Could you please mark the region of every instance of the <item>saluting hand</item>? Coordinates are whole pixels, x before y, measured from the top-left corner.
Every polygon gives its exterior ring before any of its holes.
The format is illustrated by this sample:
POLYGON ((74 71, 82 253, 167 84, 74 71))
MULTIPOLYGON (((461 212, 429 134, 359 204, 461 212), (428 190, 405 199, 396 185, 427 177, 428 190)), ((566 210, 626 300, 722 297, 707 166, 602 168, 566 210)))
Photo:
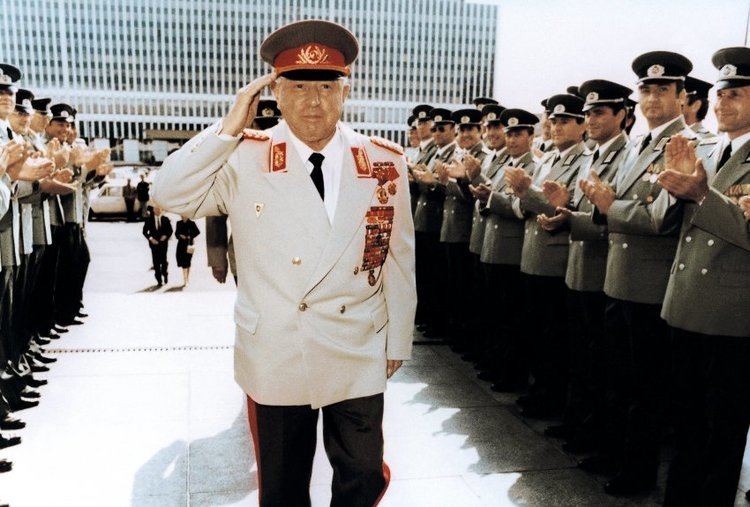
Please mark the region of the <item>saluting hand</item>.
POLYGON ((256 113, 261 91, 274 82, 277 76, 275 71, 254 80, 238 90, 234 104, 222 121, 222 128, 220 133, 236 136, 241 133, 244 128, 248 128, 252 123, 256 113))

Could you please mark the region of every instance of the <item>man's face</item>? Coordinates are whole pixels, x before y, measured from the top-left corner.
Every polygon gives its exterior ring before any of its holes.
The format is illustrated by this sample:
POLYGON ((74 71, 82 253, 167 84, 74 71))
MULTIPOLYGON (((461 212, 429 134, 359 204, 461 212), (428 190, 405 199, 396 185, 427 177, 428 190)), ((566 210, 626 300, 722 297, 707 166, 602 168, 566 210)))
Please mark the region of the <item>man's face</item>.
POLYGON ((43 132, 49 123, 50 117, 46 114, 35 111, 32 115, 30 125, 31 129, 35 132, 43 132))
POLYGON ((717 118, 719 131, 738 135, 742 134, 750 129, 750 85, 741 87, 718 90, 716 103, 714 109, 717 118))
POLYGON ((458 140, 458 144, 461 148, 466 149, 471 147, 480 142, 481 138, 481 131, 479 126, 460 126, 459 129, 458 140))
POLYGON ((312 143, 322 141, 332 137, 335 131, 337 123, 341 117, 344 103, 348 95, 350 88, 342 79, 325 81, 299 81, 279 77, 272 87, 279 108, 292 131, 303 142, 312 143))
POLYGON ((11 112, 13 112, 15 108, 15 93, 8 89, 0 90, 0 119, 7 119, 11 112))
POLYGON ((14 110, 10 115, 8 119, 10 124, 13 131, 22 134, 27 132, 30 124, 31 118, 30 114, 20 113, 14 110))
POLYGON ((620 133, 620 127, 625 116, 625 111, 621 109, 615 114, 611 108, 606 106, 599 106, 591 109, 586 112, 586 122, 588 134, 590 138, 600 144, 604 143, 620 133))
POLYGON ((427 140, 432 138, 432 132, 431 130, 433 126, 433 123, 430 119, 425 121, 417 121, 417 130, 418 136, 421 141, 427 140))
POLYGON ((158 216, 162 214, 163 210, 159 207, 158 206, 154 206, 153 211, 154 215, 158 216))
POLYGON ((546 113, 542 117, 541 122, 542 140, 546 141, 552 138, 551 130, 551 123, 549 118, 546 113))
POLYGON ((77 130, 76 128, 71 126, 67 131, 66 141, 70 144, 74 142, 77 137, 77 130))
POLYGON ((412 147, 418 147, 420 143, 420 139, 416 128, 410 128, 409 133, 409 145, 412 147))
POLYGON ((516 158, 522 156, 530 150, 532 137, 527 129, 515 128, 517 129, 512 129, 505 133, 505 143, 507 150, 511 157, 516 158))
POLYGON ((670 82, 660 83, 644 83, 639 86, 639 101, 641 110, 649 125, 649 128, 655 128, 675 118, 681 114, 681 108, 686 96, 684 90, 677 94, 676 89, 676 82, 670 82))
POLYGON ((506 142, 504 130, 501 124, 487 124, 485 137, 489 148, 494 150, 498 150, 504 147, 506 142))
POLYGON ((66 142, 69 126, 68 122, 61 120, 51 120, 45 131, 50 137, 57 138, 61 143, 66 142))
POLYGON ((449 123, 450 124, 438 124, 433 127, 433 137, 437 146, 442 147, 447 145, 451 143, 455 138, 455 130, 454 125, 449 123))
POLYGON ((687 98, 682 106, 681 111, 684 117, 687 124, 691 125, 698 122, 697 113, 701 106, 704 99, 696 98, 691 102, 691 98, 687 98))
POLYGON ((573 145, 581 141, 586 127, 585 122, 577 123, 576 119, 568 116, 559 116, 550 119, 552 139, 555 146, 558 150, 563 151, 573 145))

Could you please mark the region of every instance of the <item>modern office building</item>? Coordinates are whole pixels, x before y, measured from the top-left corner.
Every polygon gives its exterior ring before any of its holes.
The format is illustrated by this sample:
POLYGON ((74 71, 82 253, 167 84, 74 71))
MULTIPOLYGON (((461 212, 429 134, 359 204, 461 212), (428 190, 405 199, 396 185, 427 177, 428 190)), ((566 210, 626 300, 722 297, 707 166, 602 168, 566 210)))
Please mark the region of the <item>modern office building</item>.
POLYGON ((352 92, 346 105, 345 120, 361 131, 402 141, 410 108, 422 102, 452 106, 469 103, 474 97, 492 95, 498 6, 455 0, 215 0, 22 0, 0 9, 0 60, 19 66, 24 73, 21 86, 79 108, 79 129, 86 138, 131 139, 184 139, 223 115, 232 102, 235 91, 251 79, 271 70, 258 56, 258 48, 264 37, 281 25, 300 19, 321 18, 339 22, 353 31, 360 40, 361 54, 352 69, 352 92))

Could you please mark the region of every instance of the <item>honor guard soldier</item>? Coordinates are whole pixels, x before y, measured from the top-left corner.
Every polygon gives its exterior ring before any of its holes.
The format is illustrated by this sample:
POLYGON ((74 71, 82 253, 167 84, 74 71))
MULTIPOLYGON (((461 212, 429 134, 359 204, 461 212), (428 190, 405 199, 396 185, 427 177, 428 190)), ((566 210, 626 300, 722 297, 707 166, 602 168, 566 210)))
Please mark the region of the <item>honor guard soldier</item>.
POLYGON ((504 155, 495 159, 486 175, 491 181, 475 188, 480 213, 485 219, 485 228, 480 259, 485 273, 488 290, 487 298, 491 313, 493 325, 488 331, 489 345, 479 378, 493 382, 492 389, 498 392, 514 391, 525 387, 528 379, 528 350, 522 325, 523 305, 520 271, 521 255, 523 244, 525 218, 518 199, 506 182, 505 173, 509 168, 521 169, 530 176, 536 171, 535 159, 530 148, 535 128, 539 121, 536 115, 521 109, 506 109, 500 114, 499 121, 504 130, 505 144, 504 155))
POLYGON ((550 112, 547 106, 547 99, 543 99, 540 103, 543 108, 541 123, 541 135, 534 139, 533 148, 536 152, 536 156, 541 159, 543 154, 555 149, 555 148, 551 135, 551 124, 549 120, 549 116, 550 112))
POLYGON ((532 351, 530 365, 534 383, 529 394, 518 400, 526 417, 547 417, 559 413, 564 406, 567 371, 567 335, 565 299, 566 290, 564 278, 567 266, 569 235, 567 230, 547 232, 542 226, 541 220, 555 215, 557 208, 568 206, 580 167, 585 163, 588 153, 583 142, 585 119, 582 109, 584 102, 580 97, 569 94, 553 95, 546 101, 556 150, 541 161, 532 178, 521 168, 506 168, 505 178, 519 200, 521 207, 527 215, 520 268, 524 276, 527 310, 525 336, 532 351))
POLYGON ((154 202, 184 216, 228 215, 233 229, 240 280, 236 309, 236 379, 248 396, 249 422, 257 456, 260 505, 308 505, 318 417, 321 408, 327 455, 333 466, 332 503, 336 505, 376 505, 385 492, 390 474, 383 461, 383 393, 387 380, 411 354, 416 296, 414 281, 414 240, 406 167, 402 147, 379 138, 369 138, 351 130, 340 119, 349 88, 347 78, 358 51, 357 38, 342 26, 322 20, 308 20, 287 25, 269 35, 260 47, 261 57, 275 69, 241 89, 230 112, 166 159, 153 184, 154 202), (259 93, 269 84, 285 119, 267 131, 245 130, 259 93))
POLYGON ((670 161, 658 180, 666 191, 686 203, 676 255, 672 266, 661 315, 672 328, 678 405, 680 411, 675 418, 677 434, 675 456, 670 466, 664 502, 665 506, 734 505, 750 419, 750 368, 750 290, 750 236, 747 219, 750 190, 750 49, 742 46, 718 50, 711 60, 719 72, 715 110, 722 139, 707 159, 696 160, 695 151, 687 139, 675 138, 665 147, 670 161))
POLYGON ((573 316, 569 321, 570 364, 567 396, 562 425, 548 428, 545 435, 568 439, 562 449, 577 454, 595 450, 604 438, 600 430, 604 429, 608 357, 606 353, 611 348, 605 343, 604 324, 606 297, 603 291, 608 248, 607 226, 595 224, 592 220, 594 207, 584 194, 580 182, 594 176, 606 184, 612 181, 625 157, 629 140, 623 129, 627 118, 627 98, 633 91, 629 88, 607 80, 590 80, 580 84, 579 92, 584 101, 588 139, 594 143, 593 153, 581 167, 570 206, 558 208, 556 216, 545 220, 545 229, 550 231, 566 228, 570 230, 570 243, 565 281, 568 290, 568 307, 573 316))
POLYGON ((638 144, 633 145, 611 186, 593 179, 587 184, 586 196, 597 207, 592 219, 609 227, 609 245, 604 290, 609 298, 605 323, 608 343, 615 343, 616 360, 612 366, 613 388, 620 412, 609 416, 612 421, 622 421, 620 444, 607 468, 620 470, 605 487, 607 494, 628 495, 650 491, 656 484, 661 434, 661 421, 666 403, 665 373, 668 367, 667 344, 669 330, 660 313, 668 278, 678 241, 682 202, 671 197, 660 185, 658 179, 664 168, 664 149, 671 135, 682 134, 691 139, 697 138, 686 124, 681 113, 681 105, 686 99, 684 82, 693 65, 686 57, 672 52, 656 51, 641 55, 633 61, 632 68, 638 77, 638 91, 640 107, 650 130, 638 144))
POLYGON ((437 146, 433 136, 433 119, 431 113, 433 107, 426 104, 422 104, 415 107, 412 111, 412 115, 416 120, 416 127, 420 143, 420 149, 418 158, 414 161, 414 165, 426 165, 430 163, 436 154, 437 146))
POLYGON ((457 127, 457 146, 456 155, 451 165, 446 164, 437 168, 440 185, 444 187, 445 197, 440 234, 440 242, 445 246, 447 265, 444 274, 445 301, 452 301, 447 310, 449 322, 449 337, 452 349, 461 353, 467 350, 469 341, 475 337, 469 337, 467 327, 470 311, 469 303, 475 293, 472 289, 472 260, 469 250, 469 240, 471 235, 474 200, 468 189, 469 183, 479 176, 483 162, 489 153, 481 139, 481 124, 482 113, 478 109, 466 108, 453 112, 452 118, 457 127))
POLYGON ((480 111, 483 112, 485 106, 490 105, 497 105, 499 104, 497 100, 487 97, 479 97, 472 100, 473 105, 480 111))
POLYGON ((419 185, 420 192, 414 217, 417 259, 416 270, 419 306, 424 309, 425 326, 420 329, 426 337, 443 337, 447 329, 447 325, 443 294, 445 285, 443 281, 446 273, 444 248, 440 243, 440 235, 443 217, 443 209, 445 197, 445 186, 439 184, 436 169, 452 161, 457 146, 455 140, 455 126, 449 110, 441 108, 434 108, 429 111, 429 120, 432 124, 435 152, 427 165, 419 164, 414 168, 414 176, 419 185))
MULTIPOLYGON (((486 218, 479 211, 480 203, 475 192, 482 184, 491 188, 492 178, 502 166, 508 157, 505 147, 505 134, 499 117, 505 108, 498 104, 486 104, 482 110, 482 119, 485 143, 490 154, 484 158, 480 172, 471 182, 469 189, 474 202, 471 233, 469 241, 469 250, 472 258, 474 294, 471 313, 469 335, 476 337, 468 343, 470 350, 464 358, 478 363, 487 362, 486 352, 495 342, 487 336, 494 327, 489 320, 495 307, 490 305, 490 294, 485 271, 480 261, 485 229, 486 218)), ((477 368, 481 369, 481 365, 477 364, 477 368)))
POLYGON ((709 137, 715 137, 716 135, 708 130, 702 123, 706 116, 709 108, 708 94, 713 85, 705 81, 690 76, 686 76, 685 87, 687 96, 687 100, 682 109, 686 124, 698 135, 699 139, 703 139, 709 137))

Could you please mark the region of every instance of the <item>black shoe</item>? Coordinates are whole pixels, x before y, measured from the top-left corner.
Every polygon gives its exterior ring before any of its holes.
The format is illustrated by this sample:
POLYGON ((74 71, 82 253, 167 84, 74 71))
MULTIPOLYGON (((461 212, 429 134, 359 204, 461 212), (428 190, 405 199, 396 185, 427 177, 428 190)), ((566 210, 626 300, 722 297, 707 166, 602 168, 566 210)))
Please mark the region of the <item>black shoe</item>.
POLYGON ((17 445, 19 445, 22 441, 21 437, 15 436, 17 437, 5 437, 0 434, 0 449, 11 447, 17 445))
POLYGON ((9 405, 11 410, 15 412, 26 409, 35 407, 39 405, 39 401, 31 401, 23 399, 19 399, 18 401, 9 401, 9 405))
POLYGON ((612 476, 616 474, 618 467, 616 461, 606 456, 596 455, 584 459, 579 462, 577 466, 580 469, 586 472, 597 475, 612 476))
POLYGON ((4 473, 8 472, 12 470, 12 462, 2 459, 4 460, 0 460, 0 473, 4 473))
POLYGON ((490 382, 495 382, 496 380, 496 376, 493 372, 486 370, 482 371, 481 371, 477 374, 477 378, 483 381, 490 382))
POLYGON ((50 370, 47 366, 41 365, 32 365, 31 369, 33 373, 41 373, 50 371, 50 370))
POLYGON ((56 340, 60 338, 59 334, 53 331, 49 331, 51 332, 39 334, 41 335, 39 336, 44 339, 52 340, 56 340))
POLYGON ((34 388, 38 388, 44 385, 48 384, 48 381, 44 379, 36 379, 31 375, 27 375, 22 378, 23 382, 28 386, 34 388))
POLYGON ((63 322, 62 325, 67 327, 68 326, 74 326, 81 325, 84 323, 83 322, 74 318, 74 319, 67 321, 63 322))
POLYGON ((168 274, 165 273, 164 276, 164 284, 168 284, 168 274))
POLYGON ((30 399, 37 399, 41 397, 40 393, 27 386, 27 387, 23 388, 21 392, 20 391, 20 396, 30 399))
POLYGON ((23 429, 27 424, 19 419, 16 419, 8 415, 6 415, 4 419, 0 420, 0 429, 8 431, 9 430, 18 430, 23 429))
POLYGON ((575 431, 571 426, 565 424, 556 425, 547 427, 544 431, 544 435, 551 438, 562 439, 567 439, 572 437, 575 431))
POLYGON ((55 332, 59 334, 63 334, 69 332, 69 330, 65 329, 65 328, 58 325, 53 328, 55 332))
POLYGON ((57 361, 57 358, 53 358, 45 356, 40 353, 33 356, 34 358, 42 363, 47 364, 53 363, 57 361))
POLYGON ((51 340, 43 338, 38 338, 36 341, 37 344, 41 346, 45 346, 50 344, 51 342, 51 340))
POLYGON ((76 317, 81 318, 87 318, 89 315, 85 313, 81 312, 78 312, 76 316, 76 317))
POLYGON ((624 474, 620 474, 611 479, 605 486, 604 490, 608 495, 617 496, 630 496, 650 493, 654 489, 656 481, 652 479, 639 478, 624 474))

